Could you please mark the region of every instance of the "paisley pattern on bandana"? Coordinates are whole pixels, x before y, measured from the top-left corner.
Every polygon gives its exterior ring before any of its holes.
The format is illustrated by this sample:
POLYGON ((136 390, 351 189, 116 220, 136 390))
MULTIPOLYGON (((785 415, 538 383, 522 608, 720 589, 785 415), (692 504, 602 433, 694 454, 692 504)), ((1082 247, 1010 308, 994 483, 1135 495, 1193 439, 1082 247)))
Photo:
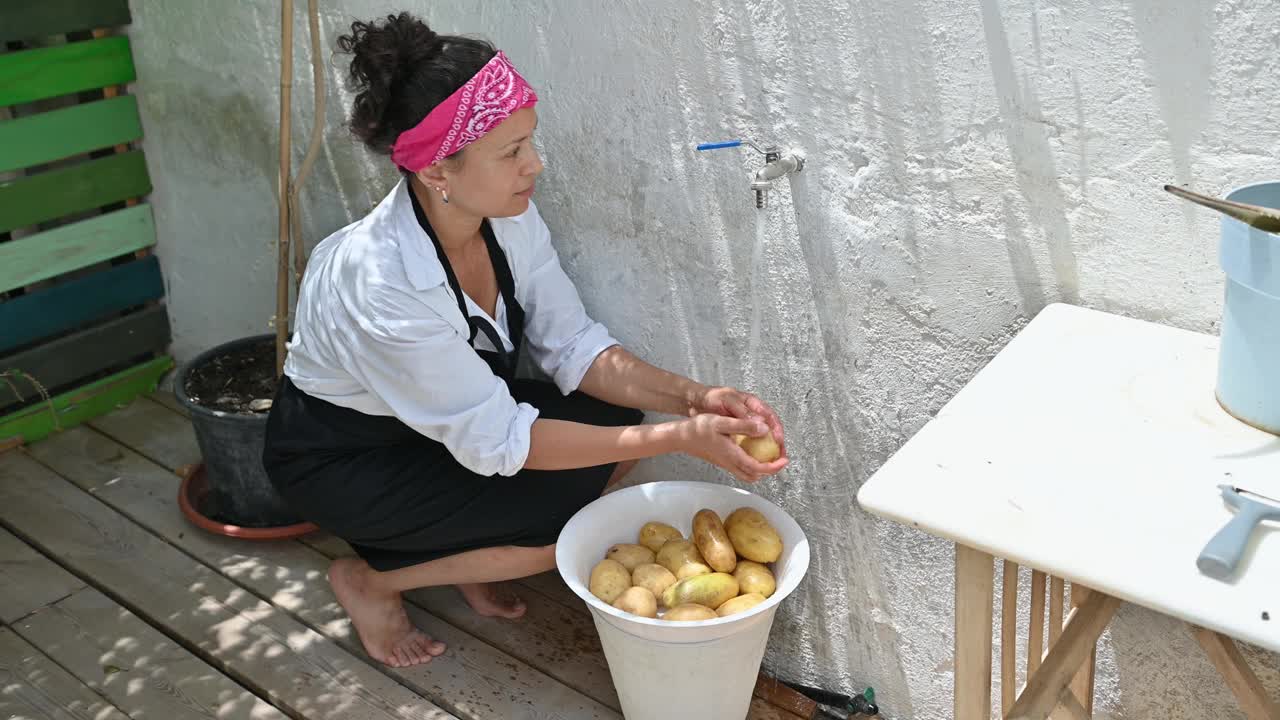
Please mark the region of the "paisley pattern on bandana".
POLYGON ((537 95, 516 70, 504 53, 499 51, 483 68, 457 91, 428 114, 420 124, 398 136, 392 150, 392 159, 399 166, 414 172, 438 162, 481 138, 504 120, 519 110, 537 104, 537 95))

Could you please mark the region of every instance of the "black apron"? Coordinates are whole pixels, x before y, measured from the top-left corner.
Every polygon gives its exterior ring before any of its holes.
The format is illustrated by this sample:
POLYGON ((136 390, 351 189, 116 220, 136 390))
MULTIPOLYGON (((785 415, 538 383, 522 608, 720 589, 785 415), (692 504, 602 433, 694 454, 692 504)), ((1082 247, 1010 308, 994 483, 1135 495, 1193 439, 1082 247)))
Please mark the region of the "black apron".
MULTIPOLYGON (((481 476, 460 465, 444 445, 426 437, 394 417, 370 415, 307 395, 286 376, 282 380, 268 420, 263 460, 265 469, 279 494, 299 514, 346 541, 377 570, 391 570, 478 548, 508 545, 532 547, 553 544, 565 522, 582 507, 601 495, 615 464, 559 471, 520 470, 515 476, 481 476)), ((458 305, 470 328, 470 344, 483 332, 496 351, 475 350, 497 376, 503 379, 515 400, 537 406, 540 417, 611 426, 640 424, 643 413, 605 403, 578 392, 565 396, 551 383, 514 378, 524 338, 525 313, 515 296, 514 280, 506 257, 487 219, 481 229, 506 311, 508 332, 514 349, 507 352, 497 331, 487 319, 470 315, 459 282, 412 189, 408 190, 416 218, 434 246, 458 305)))

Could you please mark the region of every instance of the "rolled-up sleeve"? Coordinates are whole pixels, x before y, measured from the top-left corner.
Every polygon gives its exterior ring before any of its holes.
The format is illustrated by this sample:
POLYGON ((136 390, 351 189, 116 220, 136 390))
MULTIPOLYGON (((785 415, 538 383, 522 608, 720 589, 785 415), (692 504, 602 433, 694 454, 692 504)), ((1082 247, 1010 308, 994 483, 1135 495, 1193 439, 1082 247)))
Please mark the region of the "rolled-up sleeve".
POLYGON ((549 230, 535 211, 530 213, 530 243, 531 267, 520 300, 527 313, 526 334, 532 359, 552 379, 564 395, 576 390, 592 364, 601 352, 618 343, 605 326, 589 317, 576 288, 561 266, 558 255, 551 242, 549 230))
POLYGON ((379 296, 349 344, 348 368, 368 391, 378 396, 402 422, 431 439, 442 443, 460 464, 481 476, 512 476, 525 465, 529 453, 531 427, 539 411, 529 404, 516 402, 503 382, 454 328, 427 305, 406 295, 397 297, 379 296))

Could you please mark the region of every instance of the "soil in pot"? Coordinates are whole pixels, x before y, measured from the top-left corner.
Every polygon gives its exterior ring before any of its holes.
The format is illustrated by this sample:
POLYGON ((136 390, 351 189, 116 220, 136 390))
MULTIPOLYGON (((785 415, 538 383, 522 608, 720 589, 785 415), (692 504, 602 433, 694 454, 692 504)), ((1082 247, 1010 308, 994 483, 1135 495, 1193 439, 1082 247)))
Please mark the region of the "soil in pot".
POLYGON ((214 411, 238 414, 252 415, 269 410, 277 385, 275 370, 275 347, 273 339, 266 339, 224 352, 195 368, 188 376, 184 390, 192 403, 214 411))

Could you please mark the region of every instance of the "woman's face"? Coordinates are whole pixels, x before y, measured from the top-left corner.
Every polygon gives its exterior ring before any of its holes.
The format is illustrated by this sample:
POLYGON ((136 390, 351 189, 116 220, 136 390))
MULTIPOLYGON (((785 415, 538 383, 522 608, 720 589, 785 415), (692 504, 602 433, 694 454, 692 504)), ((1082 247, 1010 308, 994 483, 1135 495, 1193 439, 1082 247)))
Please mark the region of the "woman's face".
POLYGON ((531 141, 538 121, 534 108, 525 108, 513 114, 484 136, 466 147, 457 158, 445 160, 420 172, 419 177, 427 186, 442 188, 447 194, 451 207, 480 217, 493 218, 518 216, 528 209, 536 179, 544 167, 531 141))

